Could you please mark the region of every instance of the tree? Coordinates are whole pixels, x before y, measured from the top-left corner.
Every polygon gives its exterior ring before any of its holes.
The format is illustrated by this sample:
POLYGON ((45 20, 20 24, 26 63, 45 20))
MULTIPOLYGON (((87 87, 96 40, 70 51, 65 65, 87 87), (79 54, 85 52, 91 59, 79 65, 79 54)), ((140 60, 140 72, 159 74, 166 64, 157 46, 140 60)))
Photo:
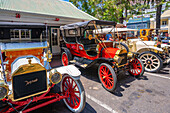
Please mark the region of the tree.
MULTIPOLYGON (((140 0, 141 6, 140 4, 137 8, 141 7, 142 9, 142 7, 145 8, 147 8, 145 7, 149 5, 149 3, 151 3, 153 7, 154 3, 156 3, 156 8, 155 6, 156 10, 156 28, 160 29, 161 22, 161 18, 162 6, 163 3, 167 1, 165 0, 144 0, 143 5, 142 4, 140 0)), ((139 0, 135 0, 132 2, 138 2, 139 0)), ((156 34, 158 34, 158 30, 156 30, 156 34)))
POLYGON ((126 12, 124 16, 124 10, 128 10, 130 2, 129 0, 68 0, 71 2, 80 9, 93 16, 101 20, 107 20, 119 22, 123 23, 122 22, 123 18, 126 17, 127 17, 127 12, 125 11, 126 12))

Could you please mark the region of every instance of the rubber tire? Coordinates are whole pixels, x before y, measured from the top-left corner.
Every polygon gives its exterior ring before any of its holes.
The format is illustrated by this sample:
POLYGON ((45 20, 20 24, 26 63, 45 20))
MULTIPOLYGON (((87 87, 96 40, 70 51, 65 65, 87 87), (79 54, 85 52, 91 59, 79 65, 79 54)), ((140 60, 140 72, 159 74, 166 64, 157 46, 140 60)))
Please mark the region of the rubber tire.
POLYGON ((80 106, 76 109, 72 109, 67 103, 65 99, 63 99, 63 100, 65 104, 68 108, 70 111, 77 113, 81 112, 84 108, 86 103, 86 97, 84 88, 80 80, 76 80, 74 79, 69 75, 64 75, 62 79, 60 84, 60 88, 61 92, 63 92, 62 89, 62 83, 64 78, 69 76, 70 77, 75 81, 81 93, 80 96, 81 94, 81 100, 84 100, 82 101, 81 101, 80 106))
POLYGON ((104 88, 105 89, 110 92, 112 92, 116 89, 117 81, 117 77, 115 72, 114 71, 114 70, 109 64, 105 63, 101 63, 98 68, 98 76, 101 83, 104 88), (100 72, 99 73, 100 69, 100 68, 102 65, 106 66, 108 69, 109 67, 109 69, 112 74, 112 76, 114 80, 114 85, 112 89, 108 89, 104 86, 102 82, 99 74, 100 72))
POLYGON ((73 59, 73 56, 68 48, 64 47, 61 48, 62 52, 66 52, 70 61, 71 60, 73 59))
POLYGON ((69 61, 70 61, 68 57, 68 54, 66 52, 62 52, 61 57, 61 62, 64 67, 65 65, 63 63, 62 58, 63 54, 66 54, 67 56, 68 61, 68 65, 69 65, 69 61))
POLYGON ((129 75, 136 77, 137 78, 138 78, 142 76, 143 76, 145 69, 143 62, 142 63, 141 59, 137 58, 135 59, 138 59, 142 66, 142 70, 140 74, 135 76, 129 72, 128 71, 129 75))
POLYGON ((163 65, 163 61, 162 60, 159 56, 159 55, 151 51, 146 51, 142 53, 139 55, 139 59, 142 55, 147 54, 153 54, 154 55, 159 59, 160 63, 159 68, 155 70, 152 70, 148 71, 145 67, 145 71, 148 72, 159 72, 160 70, 161 68, 162 70, 163 65))

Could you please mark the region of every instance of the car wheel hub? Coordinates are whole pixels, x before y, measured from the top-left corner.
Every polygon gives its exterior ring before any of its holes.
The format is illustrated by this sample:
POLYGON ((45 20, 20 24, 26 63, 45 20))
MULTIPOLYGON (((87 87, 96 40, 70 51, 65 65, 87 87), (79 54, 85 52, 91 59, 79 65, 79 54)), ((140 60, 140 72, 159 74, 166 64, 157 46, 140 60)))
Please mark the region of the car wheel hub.
POLYGON ((148 64, 152 64, 152 60, 150 59, 151 60, 147 60, 146 63, 148 64))

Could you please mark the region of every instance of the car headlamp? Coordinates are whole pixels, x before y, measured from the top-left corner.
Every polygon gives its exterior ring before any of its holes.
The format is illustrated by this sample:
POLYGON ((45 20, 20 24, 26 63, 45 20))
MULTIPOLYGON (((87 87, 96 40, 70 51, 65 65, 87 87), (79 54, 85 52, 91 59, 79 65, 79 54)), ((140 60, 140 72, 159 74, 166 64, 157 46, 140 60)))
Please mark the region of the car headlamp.
POLYGON ((127 56, 129 59, 134 58, 134 53, 130 52, 128 52, 127 56))
POLYGON ((50 81, 52 84, 56 84, 60 82, 62 78, 61 72, 60 74, 57 70, 51 70, 50 73, 49 77, 50 81))
POLYGON ((114 61, 119 64, 121 63, 122 59, 122 58, 117 55, 114 56, 114 61))
POLYGON ((6 85, 5 84, 4 80, 0 80, 0 100, 4 99, 8 94, 9 90, 8 86, 6 85))

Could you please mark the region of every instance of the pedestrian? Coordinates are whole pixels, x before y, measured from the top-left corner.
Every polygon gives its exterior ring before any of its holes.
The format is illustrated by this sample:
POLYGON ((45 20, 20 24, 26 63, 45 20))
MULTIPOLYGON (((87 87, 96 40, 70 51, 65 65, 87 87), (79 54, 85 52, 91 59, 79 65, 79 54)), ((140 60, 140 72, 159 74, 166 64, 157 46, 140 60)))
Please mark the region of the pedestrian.
POLYGON ((111 37, 112 39, 112 35, 110 31, 107 35, 106 33, 106 40, 110 40, 111 37))

